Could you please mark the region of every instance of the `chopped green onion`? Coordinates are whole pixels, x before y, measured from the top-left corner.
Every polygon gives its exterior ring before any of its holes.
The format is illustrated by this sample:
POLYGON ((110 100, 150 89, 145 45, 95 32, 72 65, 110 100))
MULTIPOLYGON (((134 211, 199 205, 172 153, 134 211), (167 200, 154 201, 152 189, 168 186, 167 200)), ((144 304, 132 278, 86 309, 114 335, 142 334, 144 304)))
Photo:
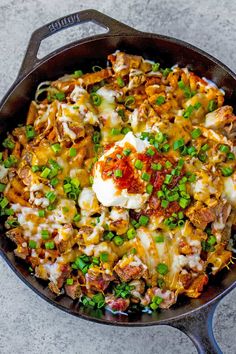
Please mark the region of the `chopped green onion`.
POLYGON ((163 263, 159 263, 157 267, 157 269, 158 273, 162 275, 166 275, 167 274, 169 270, 167 265, 163 263))
POLYGON ((77 154, 77 149, 73 147, 71 147, 69 151, 70 158, 71 157, 75 157, 77 154))
POLYGON ((144 215, 141 215, 139 219, 139 224, 143 226, 147 225, 149 221, 149 217, 144 215))
POLYGON ((124 243, 124 239, 123 238, 119 236, 115 236, 113 239, 113 242, 118 246, 120 246, 124 243))
POLYGON ((5 190, 6 186, 6 184, 0 183, 0 192, 3 192, 5 190))
POLYGON ((171 162, 167 160, 165 163, 165 167, 168 168, 172 167, 172 163, 171 162))
POLYGON ((180 139, 175 141, 173 145, 173 149, 176 150, 177 150, 185 145, 185 142, 183 138, 180 139))
POLYGON ((194 107, 191 105, 189 105, 184 112, 183 115, 184 118, 187 119, 190 117, 194 110, 194 107))
POLYGON ((202 106, 200 102, 196 102, 194 105, 194 109, 197 110, 202 106))
POLYGON ((140 160, 136 160, 134 165, 136 169, 141 170, 143 167, 143 162, 140 160))
POLYGON ((121 129, 121 133, 125 135, 132 130, 131 129, 131 128, 127 126, 128 127, 124 127, 121 129))
POLYGON ((131 152, 131 150, 129 149, 124 149, 123 153, 125 156, 129 156, 131 152))
POLYGON ((61 147, 62 146, 58 143, 54 143, 56 144, 51 145, 51 148, 56 155, 59 151, 60 153, 61 147))
POLYGON ((148 194, 152 194, 153 190, 153 185, 149 184, 146 186, 146 191, 148 194))
POLYGON ((90 95, 90 96, 92 103, 96 106, 100 106, 102 101, 102 100, 101 96, 94 92, 93 91, 90 95))
POLYGON ((73 281, 74 282, 72 278, 67 278, 66 280, 66 284, 69 285, 73 285, 73 281))
POLYGON ((81 217, 81 215, 79 214, 75 214, 74 218, 73 219, 74 222, 76 222, 80 221, 81 217))
POLYGON ((132 228, 128 230, 127 233, 127 238, 130 240, 135 238, 136 234, 136 233, 135 229, 132 228))
POLYGON ((26 135, 27 139, 31 139, 35 137, 36 135, 36 133, 33 126, 29 125, 27 125, 26 128, 26 135))
POLYGON ((14 141, 10 138, 6 138, 3 142, 2 144, 5 148, 12 149, 10 150, 14 149, 15 145, 14 141))
POLYGON ((9 202, 7 198, 5 197, 1 200, 0 205, 0 206, 3 210, 9 203, 9 202))
POLYGON ((114 176, 118 178, 120 178, 124 175, 123 174, 122 170, 118 169, 114 171, 114 176))
POLYGON ((165 101, 165 97, 163 96, 158 96, 156 100, 156 104, 159 106, 162 105, 165 101))
POLYGON ((195 147, 193 146, 191 146, 187 148, 187 150, 188 154, 192 156, 196 156, 197 155, 197 151, 195 147))
POLYGON ((152 163, 151 165, 151 169, 157 171, 163 170, 162 169, 162 165, 159 163, 152 163))
POLYGON ((108 253, 104 252, 103 251, 100 255, 100 260, 103 262, 107 262, 109 258, 109 257, 108 253))
POLYGON ((152 66, 152 70, 153 72, 157 72, 158 71, 160 67, 160 63, 154 63, 152 66))
POLYGON ((233 168, 229 167, 223 167, 225 168, 221 168, 221 172, 223 176, 227 177, 232 175, 233 173, 233 168))
POLYGON ((202 133, 200 129, 199 128, 195 128, 197 129, 194 129, 191 133, 192 138, 195 139, 196 139, 201 136, 202 133))
POLYGON ((36 249, 37 245, 36 241, 32 240, 29 240, 28 245, 28 247, 32 249, 36 249))
POLYGON ((154 237, 154 239, 156 243, 160 243, 164 242, 164 235, 158 235, 154 237))
POLYGON ((221 145, 220 144, 219 149, 222 153, 229 153, 230 149, 229 146, 225 145, 221 145))
POLYGON ((167 184, 171 183, 171 182, 173 178, 173 176, 169 174, 168 173, 165 177, 164 183, 167 184))
POLYGON ((10 155, 3 163, 5 168, 9 168, 12 167, 17 164, 17 159, 14 155, 10 155))
POLYGON ((227 154, 227 159, 230 160, 235 160, 235 156, 234 153, 230 152, 227 154))
POLYGON ((162 69, 162 75, 166 78, 172 70, 171 68, 164 68, 166 69, 162 69))
POLYGON ((210 100, 208 104, 208 111, 211 112, 217 109, 217 104, 215 100, 210 100))
POLYGON ((52 203, 56 200, 56 196, 53 192, 49 191, 51 192, 47 192, 45 196, 46 196, 46 198, 50 201, 48 202, 52 203))
POLYGON ((10 227, 14 227, 12 228, 19 226, 19 223, 17 218, 12 218, 14 219, 9 219, 8 218, 7 223, 10 227))
POLYGON ((168 207, 169 203, 169 201, 167 200, 162 200, 161 203, 161 207, 166 209, 168 207))
POLYGON ((45 210, 39 210, 38 213, 39 218, 40 217, 44 217, 45 215, 45 210))
POLYGON ((58 178, 53 178, 54 179, 51 179, 50 183, 54 188, 59 182, 58 178))
POLYGON ((170 148, 170 145, 168 144, 164 144, 162 147, 162 151, 164 152, 168 152, 170 148))
POLYGON ((163 133, 162 132, 158 132, 155 136, 155 140, 159 143, 163 143, 165 139, 165 137, 163 133))
POLYGON ((54 241, 49 241, 45 243, 45 248, 48 249, 53 250, 55 246, 54 241))
POLYGON ((181 198, 180 197, 179 203, 180 207, 184 209, 189 205, 190 200, 189 199, 181 198))
POLYGON ((74 70, 74 75, 76 78, 80 78, 83 74, 83 71, 81 70, 76 70, 75 72, 74 70))
POLYGON ((148 173, 144 172, 143 172, 141 176, 142 180, 149 182, 151 177, 148 173))
POLYGON ((207 238, 207 243, 212 246, 217 242, 217 240, 215 236, 214 235, 210 235, 208 239, 207 238))
POLYGON ((47 178, 49 175, 51 171, 51 168, 50 170, 47 166, 42 172, 40 176, 43 178, 47 178))
POLYGON ((206 152, 208 149, 209 151, 209 147, 210 148, 208 144, 204 144, 201 148, 201 151, 206 152))
POLYGON ((134 96, 128 96, 125 100, 125 106, 130 106, 134 104, 135 103, 135 99, 134 96))
POLYGON ((123 119, 125 118, 125 113, 123 109, 118 109, 117 112, 119 116, 123 119))
POLYGON ((151 148, 148 148, 146 152, 147 155, 150 156, 154 156, 155 155, 155 151, 151 148))
POLYGON ((120 88, 121 86, 121 88, 125 86, 125 84, 122 78, 120 77, 117 78, 117 83, 120 88))
POLYGON ((121 129, 116 128, 112 128, 111 133, 111 135, 115 136, 113 135, 119 135, 121 131, 119 130, 121 129))
POLYGON ((207 157, 206 153, 201 153, 201 151, 198 155, 198 159, 202 162, 206 162, 207 158, 207 157))
POLYGON ((49 238, 49 231, 47 230, 43 230, 42 229, 41 234, 43 240, 48 240, 49 238))

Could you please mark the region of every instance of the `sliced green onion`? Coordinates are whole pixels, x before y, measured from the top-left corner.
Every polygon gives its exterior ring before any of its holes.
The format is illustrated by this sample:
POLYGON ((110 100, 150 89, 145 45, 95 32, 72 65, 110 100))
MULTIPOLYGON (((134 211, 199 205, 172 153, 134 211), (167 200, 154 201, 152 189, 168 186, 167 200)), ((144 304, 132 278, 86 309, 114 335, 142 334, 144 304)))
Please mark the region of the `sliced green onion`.
POLYGON ((165 97, 163 96, 158 96, 156 100, 156 104, 159 106, 163 104, 164 102, 165 104, 165 97))
POLYGON ((128 96, 125 100, 125 106, 130 106, 134 104, 135 103, 135 99, 134 96, 128 96))
POLYGON ((157 269, 158 273, 162 275, 166 275, 167 274, 169 270, 167 265, 163 263, 159 263, 157 267, 157 269))
POLYGON ((91 97, 92 103, 96 106, 100 106, 102 101, 102 100, 101 96, 94 92, 90 94, 90 99, 91 97))
POLYGON ((14 141, 10 138, 6 138, 3 142, 2 144, 5 148, 12 149, 10 150, 14 149, 15 145, 14 141))
POLYGON ((154 156, 155 155, 155 151, 151 148, 148 148, 146 152, 147 155, 150 156, 154 156))
POLYGON ((227 177, 232 175, 233 173, 233 168, 229 167, 223 167, 225 168, 221 168, 221 172, 223 176, 227 177))
POLYGON ((125 135, 132 130, 131 129, 131 128, 127 126, 128 127, 124 127, 121 129, 121 133, 125 135))
POLYGON ((234 153, 230 152, 227 154, 227 159, 230 160, 235 160, 235 156, 234 153))
POLYGON ((173 178, 173 176, 169 174, 168 173, 165 177, 164 183, 167 184, 171 183, 171 182, 173 178))
POLYGON ((159 163, 152 163, 151 165, 151 169, 155 171, 159 171, 162 170, 162 165, 159 163))
POLYGON ((26 128, 26 135, 27 139, 31 139, 35 137, 36 135, 36 133, 33 126, 29 125, 27 125, 26 128))
POLYGON ((73 285, 73 281, 74 282, 72 278, 67 278, 66 280, 66 284, 69 285, 73 285))
POLYGON ((147 225, 149 221, 149 217, 144 215, 141 215, 139 219, 139 224, 143 226, 147 225))
POLYGON ((121 88, 125 86, 125 84, 122 78, 120 77, 117 78, 117 83, 120 88, 121 86, 121 88))
POLYGON ((144 172, 143 172, 141 176, 142 180, 149 182, 151 177, 148 173, 144 172))
POLYGON ((56 144, 51 145, 51 148, 55 154, 59 153, 61 149, 61 145, 58 143, 54 143, 56 144))
POLYGON ((50 170, 47 166, 42 172, 40 176, 43 178, 47 178, 49 175, 51 171, 51 168, 50 170))
POLYGON ((119 130, 121 129, 116 128, 112 128, 111 133, 111 135, 115 136, 113 135, 119 135, 121 131, 119 130))
POLYGON ((9 168, 15 166, 17 163, 17 158, 15 156, 11 155, 3 162, 5 168, 9 168))
POLYGON ((136 233, 135 229, 132 228, 128 230, 127 233, 127 238, 130 240, 135 238, 136 234, 136 233))
POLYGON ((199 128, 195 128, 197 129, 194 129, 191 133, 192 138, 195 139, 196 139, 201 136, 202 132, 199 128))
POLYGON ((184 112, 183 115, 184 118, 187 119, 190 117, 194 110, 194 106, 190 105, 189 105, 184 112))
POLYGON ((225 145, 221 145, 220 144, 219 149, 222 153, 229 153, 230 149, 229 146, 225 145))
POLYGON ((164 144, 162 147, 162 151, 164 152, 168 152, 170 149, 170 145, 168 144, 164 144))
POLYGON ((157 72, 158 71, 160 67, 160 63, 154 63, 152 66, 152 70, 153 72, 157 72))
POLYGON ((28 247, 32 249, 36 249, 37 245, 36 241, 32 240, 29 240, 28 245, 28 247))
POLYGON ((59 179, 57 178, 53 178, 52 180, 51 178, 50 184, 54 187, 59 183, 59 179))
POLYGON ((160 243, 164 242, 164 235, 158 235, 154 237, 154 239, 156 243, 160 243))
POLYGON ((45 196, 46 196, 46 198, 50 201, 48 202, 52 203, 56 200, 56 196, 55 193, 54 193, 50 191, 51 192, 47 192, 45 196))
POLYGON ((148 194, 152 194, 153 190, 153 185, 149 184, 146 186, 146 191, 148 194))
POLYGON ((71 157, 75 157, 77 154, 77 149, 73 147, 71 147, 69 151, 70 158, 71 157))
POLYGON ((201 151, 206 152, 208 149, 209 151, 210 146, 208 144, 204 144, 201 148, 201 151))
POLYGON ((0 192, 3 192, 5 190, 6 186, 6 184, 0 183, 0 192))
POLYGON ((76 78, 80 78, 83 74, 83 71, 81 70, 76 70, 75 72, 74 70, 74 75, 76 78))
POLYGON ((167 160, 165 163, 165 167, 168 168, 172 167, 172 163, 171 162, 167 160))
POLYGON ((142 161, 138 159, 139 160, 136 160, 134 165, 136 169, 141 170, 143 167, 143 162, 142 161))
POLYGON ((40 217, 44 217, 45 215, 45 210, 39 210, 38 213, 39 218, 40 217))
POLYGON ((119 236, 115 236, 113 239, 113 242, 118 246, 120 246, 124 243, 124 239, 123 238, 119 236))
POLYGON ((49 241, 45 243, 45 248, 51 250, 53 250, 55 247, 54 241, 49 241))
POLYGON ((180 207, 184 209, 189 205, 190 200, 189 199, 181 198, 180 197, 179 203, 180 207))
POLYGON ((79 214, 75 214, 74 218, 73 219, 74 222, 76 222, 80 221, 81 217, 81 215, 79 214))
POLYGON ((183 138, 180 139, 175 141, 174 141, 173 145, 173 149, 176 150, 177 150, 185 145, 185 142, 183 138))
POLYGON ((125 156, 129 156, 131 152, 131 150, 129 149, 124 149, 123 153, 125 156))
POLYGON ((9 202, 7 198, 5 197, 1 200, 0 205, 0 206, 3 210, 9 203, 9 202))
POLYGON ((123 174, 122 170, 118 169, 114 171, 114 176, 118 178, 120 178, 124 175, 123 174))
POLYGON ((217 104, 215 100, 210 100, 208 104, 208 111, 211 112, 217 109, 217 104))
POLYGON ((104 252, 103 251, 100 255, 100 260, 103 262, 107 262, 109 258, 109 257, 108 253, 104 252))
POLYGON ((167 200, 162 200, 161 203, 161 207, 165 209, 168 207, 169 203, 169 201, 167 200))

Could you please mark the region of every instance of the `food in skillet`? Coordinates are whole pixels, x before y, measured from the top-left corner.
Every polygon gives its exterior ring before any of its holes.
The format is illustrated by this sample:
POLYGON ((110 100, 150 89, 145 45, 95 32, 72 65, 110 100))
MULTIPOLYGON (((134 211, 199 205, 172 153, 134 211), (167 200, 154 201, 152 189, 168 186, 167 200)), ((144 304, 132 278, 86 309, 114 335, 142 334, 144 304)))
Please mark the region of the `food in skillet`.
POLYGON ((169 307, 175 303, 179 294, 195 298, 199 297, 208 281, 209 274, 214 275, 233 261, 234 241, 231 235, 236 223, 236 192, 235 151, 236 117, 231 106, 224 105, 224 92, 211 83, 185 68, 175 67, 162 69, 160 65, 137 56, 117 52, 107 57, 111 65, 104 69, 94 67, 95 72, 84 74, 80 70, 52 82, 45 82, 39 85, 35 100, 31 103, 25 126, 17 126, 2 143, 5 149, 1 154, 0 187, 2 195, 0 202, 1 214, 6 216, 6 235, 16 244, 15 255, 25 260, 36 277, 49 281, 49 289, 57 295, 64 293, 86 306, 97 308, 107 307, 114 311, 124 311, 134 308, 155 310, 169 307))

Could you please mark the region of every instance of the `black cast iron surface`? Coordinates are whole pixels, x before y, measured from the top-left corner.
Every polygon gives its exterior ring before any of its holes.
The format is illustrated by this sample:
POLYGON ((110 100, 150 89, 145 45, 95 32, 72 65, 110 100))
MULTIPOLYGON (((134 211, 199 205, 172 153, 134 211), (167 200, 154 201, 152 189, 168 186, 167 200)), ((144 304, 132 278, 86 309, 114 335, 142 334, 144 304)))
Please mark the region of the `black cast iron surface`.
MULTIPOLYGON (((232 71, 214 58, 198 49, 184 42, 171 38, 159 35, 139 32, 94 10, 86 10, 55 21, 35 31, 31 38, 18 78, 4 98, 0 106, 0 129, 1 137, 19 123, 23 122, 37 85, 42 81, 55 79, 64 74, 72 72, 77 69, 88 70, 94 65, 106 66, 107 55, 119 49, 129 53, 141 55, 146 58, 160 62, 165 67, 170 67, 175 64, 182 66, 187 66, 198 74, 215 82, 219 87, 224 89, 227 97, 226 103, 232 105, 235 110, 236 94, 234 89, 236 85, 236 76, 232 71), (51 35, 62 29, 87 21, 92 21, 109 30, 106 34, 95 36, 75 42, 57 50, 41 60, 37 60, 37 53, 41 40, 51 35)), ((55 306, 73 315, 89 320, 107 324, 127 326, 138 326, 162 324, 167 324, 178 328, 188 334, 195 344, 199 353, 217 353, 221 352, 214 339, 212 331, 212 321, 213 313, 219 299, 231 290, 236 284, 236 265, 232 266, 230 271, 224 270, 210 281, 205 291, 199 299, 189 299, 182 297, 171 309, 150 315, 146 313, 120 314, 115 315, 110 312, 95 311, 81 307, 66 296, 55 297, 49 290, 46 283, 39 280, 30 275, 27 266, 15 258, 13 253, 14 245, 5 236, 2 227, 0 241, 0 250, 2 255, 14 272, 31 288, 39 295, 55 306)))

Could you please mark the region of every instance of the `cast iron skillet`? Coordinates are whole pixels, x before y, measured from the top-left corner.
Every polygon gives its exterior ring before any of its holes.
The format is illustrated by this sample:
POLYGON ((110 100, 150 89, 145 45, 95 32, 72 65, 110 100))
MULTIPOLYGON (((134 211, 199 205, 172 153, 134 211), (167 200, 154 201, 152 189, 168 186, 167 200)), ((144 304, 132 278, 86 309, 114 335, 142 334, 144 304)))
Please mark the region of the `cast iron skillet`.
MULTIPOLYGON (((21 68, 17 79, 3 99, 0 105, 0 131, 2 135, 24 120, 25 115, 38 83, 43 81, 57 78, 65 73, 70 73, 77 69, 89 70, 95 64, 106 66, 106 56, 118 49, 159 61, 166 67, 177 63, 182 66, 187 65, 197 73, 210 79, 225 90, 228 104, 234 105, 236 101, 234 89, 236 85, 236 75, 223 64, 208 54, 185 42, 172 38, 160 35, 140 32, 105 15, 94 10, 86 10, 61 18, 42 27, 33 33, 21 68), (41 60, 36 57, 41 41, 45 38, 61 30, 85 22, 93 22, 108 30, 105 34, 83 39, 67 45, 55 51, 41 60)), ((28 267, 15 258, 13 253, 14 245, 5 236, 2 228, 2 237, 0 237, 0 253, 15 273, 32 289, 39 295, 53 305, 71 314, 88 320, 105 324, 127 326, 169 325, 179 329, 187 334, 193 341, 199 353, 221 353, 213 335, 212 326, 213 313, 220 299, 236 286, 236 266, 232 267, 230 271, 224 270, 211 281, 206 290, 199 299, 191 299, 181 298, 171 309, 149 315, 145 313, 135 313, 114 315, 108 311, 104 313, 79 307, 77 303, 65 296, 57 297, 50 292, 44 282, 35 278, 29 274, 28 267)))

